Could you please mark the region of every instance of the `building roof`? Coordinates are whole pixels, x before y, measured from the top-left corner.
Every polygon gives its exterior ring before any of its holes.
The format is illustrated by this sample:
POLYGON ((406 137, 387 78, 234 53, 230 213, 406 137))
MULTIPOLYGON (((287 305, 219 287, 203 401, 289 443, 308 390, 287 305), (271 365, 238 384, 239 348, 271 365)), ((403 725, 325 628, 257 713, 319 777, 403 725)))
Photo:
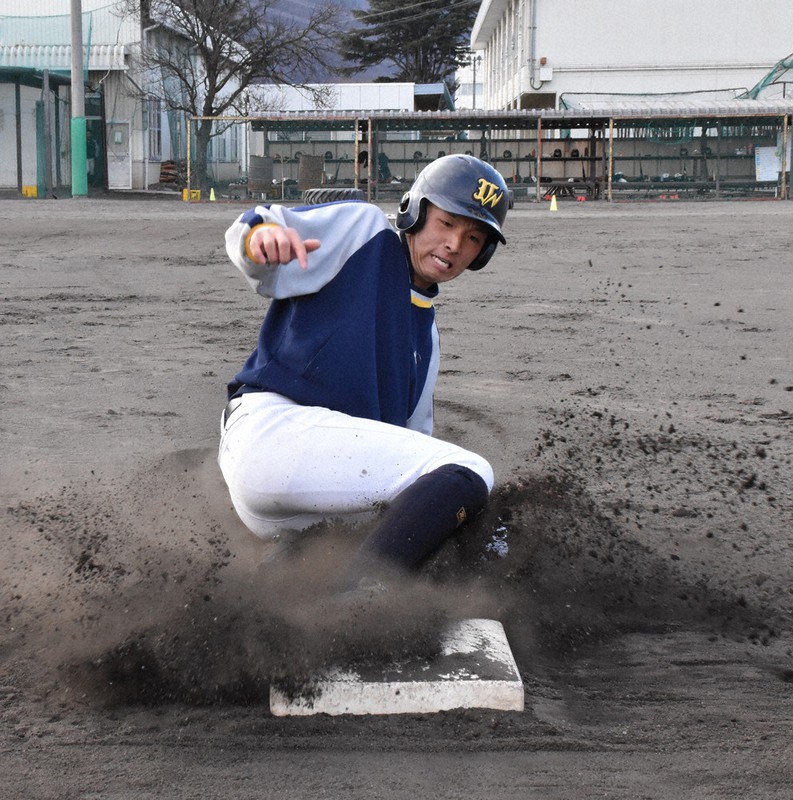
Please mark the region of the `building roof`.
POLYGON ((426 111, 444 109, 454 111, 455 107, 454 100, 445 82, 428 84, 415 84, 414 91, 414 101, 416 110, 426 111), (433 104, 436 108, 432 108, 433 104))
POLYGON ((612 120, 619 120, 620 124, 644 124, 649 119, 699 123, 737 119, 745 124, 793 114, 793 97, 790 101, 770 102, 751 100, 722 101, 696 105, 692 103, 664 103, 657 101, 651 105, 642 105, 634 102, 612 104, 608 108, 548 109, 535 109, 506 111, 468 110, 437 112, 406 112, 370 111, 329 113, 325 112, 287 112, 252 116, 248 119, 256 130, 353 130, 357 126, 364 131, 370 120, 374 128, 393 130, 461 130, 476 129, 503 130, 536 129, 603 128, 612 120))
MULTIPOLYGON (((26 67, 41 69, 45 67, 53 71, 69 72, 71 68, 71 44, 39 45, 6 44, 0 46, 0 63, 11 68, 26 67)), ((120 44, 94 44, 87 48, 87 61, 84 68, 94 71, 127 70, 126 58, 127 50, 125 46, 120 44)))
POLYGON ((471 37, 472 49, 484 49, 489 39, 502 17, 507 7, 507 0, 483 0, 478 11, 472 30, 471 37))
MULTIPOLYGON (((0 66, 0 83, 10 83, 23 85, 35 88, 42 88, 44 84, 44 71, 30 67, 12 67, 0 66)), ((51 86, 62 85, 71 85, 71 77, 57 72, 49 72, 48 79, 51 86)))

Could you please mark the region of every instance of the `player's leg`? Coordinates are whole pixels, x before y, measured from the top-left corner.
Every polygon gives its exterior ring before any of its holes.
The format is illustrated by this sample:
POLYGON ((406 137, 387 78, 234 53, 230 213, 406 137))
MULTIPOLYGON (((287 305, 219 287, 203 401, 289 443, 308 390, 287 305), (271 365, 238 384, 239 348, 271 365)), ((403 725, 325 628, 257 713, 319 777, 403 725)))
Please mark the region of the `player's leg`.
POLYGON ((265 538, 289 529, 300 529, 324 518, 369 512, 380 502, 392 505, 365 546, 365 552, 405 566, 414 565, 439 546, 464 518, 473 516, 485 503, 493 482, 491 466, 481 457, 455 445, 399 427, 361 419, 320 408, 303 407, 272 393, 245 394, 241 408, 231 417, 222 436, 219 461, 240 519, 256 534, 265 538))
POLYGON ((481 475, 469 468, 455 463, 449 463, 419 477, 396 496, 374 530, 364 542, 352 571, 353 575, 375 569, 378 563, 403 569, 413 568, 435 551, 462 525, 482 510, 487 503, 490 486, 481 475))

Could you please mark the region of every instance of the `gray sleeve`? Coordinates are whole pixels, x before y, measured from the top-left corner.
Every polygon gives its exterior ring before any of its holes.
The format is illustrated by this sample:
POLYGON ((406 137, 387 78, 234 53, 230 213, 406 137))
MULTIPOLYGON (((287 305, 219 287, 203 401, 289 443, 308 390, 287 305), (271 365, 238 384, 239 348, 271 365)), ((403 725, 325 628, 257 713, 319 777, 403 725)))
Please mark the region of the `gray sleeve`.
POLYGON ((225 236, 227 254, 232 262, 242 273, 253 289, 261 295, 278 299, 314 293, 335 277, 351 256, 376 234, 391 227, 385 214, 377 207, 367 203, 352 202, 298 208, 294 209, 278 205, 256 207, 253 214, 249 212, 240 216, 228 229, 225 236), (280 265, 260 264, 252 261, 246 253, 245 244, 250 231, 260 223, 272 223, 296 229, 303 239, 319 239, 320 249, 308 254, 308 269, 302 269, 296 260, 280 265))

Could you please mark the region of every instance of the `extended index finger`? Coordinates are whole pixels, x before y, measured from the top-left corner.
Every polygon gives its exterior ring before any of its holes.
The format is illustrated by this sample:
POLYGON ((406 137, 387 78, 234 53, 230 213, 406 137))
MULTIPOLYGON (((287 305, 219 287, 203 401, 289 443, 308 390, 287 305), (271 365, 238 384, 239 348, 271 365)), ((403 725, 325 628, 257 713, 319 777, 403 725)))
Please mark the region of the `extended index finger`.
POLYGON ((307 254, 316 250, 319 246, 319 240, 313 239, 309 239, 303 240, 299 234, 295 229, 289 228, 285 231, 289 239, 293 257, 297 259, 302 269, 307 269, 308 265, 307 254))

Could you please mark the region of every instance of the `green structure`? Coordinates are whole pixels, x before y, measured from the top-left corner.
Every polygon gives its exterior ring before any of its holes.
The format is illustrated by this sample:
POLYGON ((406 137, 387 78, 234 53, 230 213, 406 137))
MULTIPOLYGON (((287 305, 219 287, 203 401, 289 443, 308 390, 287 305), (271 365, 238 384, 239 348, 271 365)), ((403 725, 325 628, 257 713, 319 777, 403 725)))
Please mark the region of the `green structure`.
POLYGON ((793 53, 778 61, 767 75, 742 97, 749 99, 783 99, 787 97, 787 86, 791 85, 791 93, 793 97, 793 53))
MULTIPOLYGON (((71 50, 71 17, 66 14, 54 16, 14 16, 0 15, 0 86, 13 86, 14 130, 7 132, 1 143, 6 170, 11 164, 8 154, 13 153, 18 193, 42 198, 71 193, 70 183, 79 192, 79 186, 86 184, 85 119, 69 122, 71 115, 71 69, 64 67, 62 54, 71 50), (23 45, 25 50, 24 67, 20 65, 13 51, 23 45), (33 127, 26 128, 31 110, 34 118, 33 127), (77 180, 77 185, 70 178, 70 171, 77 180)), ((91 12, 82 14, 83 68, 83 81, 87 81, 92 25, 91 12)))

